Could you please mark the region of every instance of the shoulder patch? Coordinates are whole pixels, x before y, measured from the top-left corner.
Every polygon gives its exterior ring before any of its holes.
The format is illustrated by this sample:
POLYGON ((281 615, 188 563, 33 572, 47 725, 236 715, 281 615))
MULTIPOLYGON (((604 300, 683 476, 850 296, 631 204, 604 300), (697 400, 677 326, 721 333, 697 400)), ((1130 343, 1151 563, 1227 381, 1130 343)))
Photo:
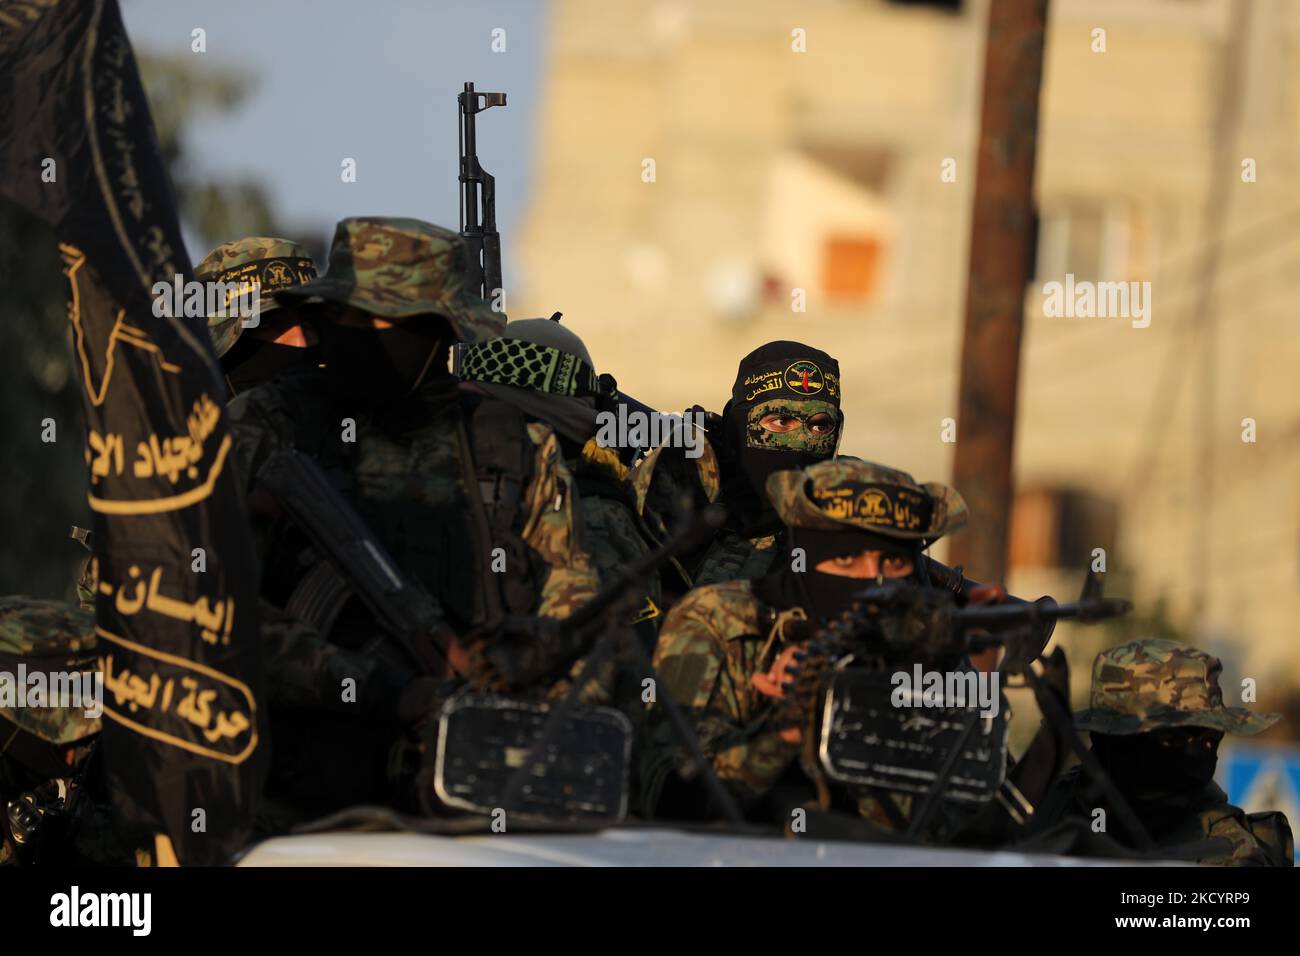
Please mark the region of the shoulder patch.
POLYGON ((715 656, 699 653, 672 656, 663 661, 658 668, 659 676, 678 704, 684 707, 698 710, 706 706, 712 693, 720 668, 719 660, 715 656))

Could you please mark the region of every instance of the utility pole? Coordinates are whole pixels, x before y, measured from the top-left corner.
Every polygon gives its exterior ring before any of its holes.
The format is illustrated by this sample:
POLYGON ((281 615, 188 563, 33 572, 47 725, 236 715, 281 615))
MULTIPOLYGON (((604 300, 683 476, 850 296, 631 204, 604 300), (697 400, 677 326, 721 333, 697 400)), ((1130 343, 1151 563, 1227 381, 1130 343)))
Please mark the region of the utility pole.
POLYGON ((967 531, 952 538, 949 563, 963 565, 968 575, 983 582, 1005 581, 1013 490, 1012 467, 1025 287, 1032 278, 1035 240, 1033 186, 1048 0, 996 0, 990 2, 962 355, 953 483, 966 500, 972 513, 967 531))

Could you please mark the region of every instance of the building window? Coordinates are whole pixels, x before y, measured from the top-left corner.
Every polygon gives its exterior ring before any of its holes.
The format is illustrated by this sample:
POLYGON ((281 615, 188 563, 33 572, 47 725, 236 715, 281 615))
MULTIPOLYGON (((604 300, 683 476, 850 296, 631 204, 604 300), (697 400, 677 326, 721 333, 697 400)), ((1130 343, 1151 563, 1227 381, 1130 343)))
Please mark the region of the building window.
POLYGON ((1059 281, 1067 274, 1073 274, 1078 281, 1125 281, 1136 277, 1143 271, 1145 252, 1145 222, 1129 204, 1094 200, 1069 200, 1045 205, 1040 217, 1036 270, 1040 281, 1059 281))
POLYGON ((873 237, 853 237, 840 235, 828 237, 824 242, 824 265, 822 283, 824 292, 829 300, 841 302, 857 302, 870 298, 875 292, 878 282, 882 247, 880 241, 873 237))
POLYGON ((772 158, 764 199, 758 257, 760 297, 767 303, 781 302, 789 309, 793 289, 802 289, 811 312, 821 303, 853 312, 881 298, 887 287, 890 244, 897 232, 892 211, 884 191, 892 154, 881 148, 824 146, 788 149, 772 158))
POLYGON ((1016 569, 1085 569, 1091 565, 1094 548, 1101 548, 1110 553, 1115 546, 1118 524, 1118 506, 1112 501, 1086 492, 1056 488, 1028 488, 1017 493, 1012 513, 1010 559, 1011 566, 1016 569))

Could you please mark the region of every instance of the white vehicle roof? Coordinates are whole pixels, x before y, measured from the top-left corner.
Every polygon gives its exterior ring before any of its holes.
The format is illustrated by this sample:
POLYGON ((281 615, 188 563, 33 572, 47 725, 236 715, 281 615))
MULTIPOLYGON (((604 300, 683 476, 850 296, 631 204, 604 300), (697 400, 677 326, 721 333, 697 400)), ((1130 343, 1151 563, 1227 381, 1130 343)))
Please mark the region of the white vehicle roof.
POLYGON ((925 867, 1086 866, 1136 865, 1130 860, 1105 860, 1008 852, 725 835, 656 828, 622 827, 593 832, 544 834, 535 833, 447 836, 405 832, 335 832, 277 837, 258 844, 238 863, 242 866, 631 866, 674 867, 699 866, 921 866, 925 867))

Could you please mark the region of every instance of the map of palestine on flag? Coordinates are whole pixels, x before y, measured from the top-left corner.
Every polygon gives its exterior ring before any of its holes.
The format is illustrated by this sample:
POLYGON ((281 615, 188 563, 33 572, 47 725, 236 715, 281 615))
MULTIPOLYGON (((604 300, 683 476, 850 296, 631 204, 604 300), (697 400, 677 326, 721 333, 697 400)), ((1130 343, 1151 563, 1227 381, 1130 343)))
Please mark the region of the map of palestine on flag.
POLYGON ((267 749, 260 743, 257 589, 250 536, 239 496, 222 382, 201 320, 154 316, 154 283, 191 278, 171 189, 129 41, 115 0, 0 0, 0 194, 50 223, 57 238, 68 289, 73 360, 83 392, 97 587, 95 615, 105 680, 105 722, 100 747, 117 823, 143 843, 165 834, 182 864, 220 864, 247 843, 267 749))

